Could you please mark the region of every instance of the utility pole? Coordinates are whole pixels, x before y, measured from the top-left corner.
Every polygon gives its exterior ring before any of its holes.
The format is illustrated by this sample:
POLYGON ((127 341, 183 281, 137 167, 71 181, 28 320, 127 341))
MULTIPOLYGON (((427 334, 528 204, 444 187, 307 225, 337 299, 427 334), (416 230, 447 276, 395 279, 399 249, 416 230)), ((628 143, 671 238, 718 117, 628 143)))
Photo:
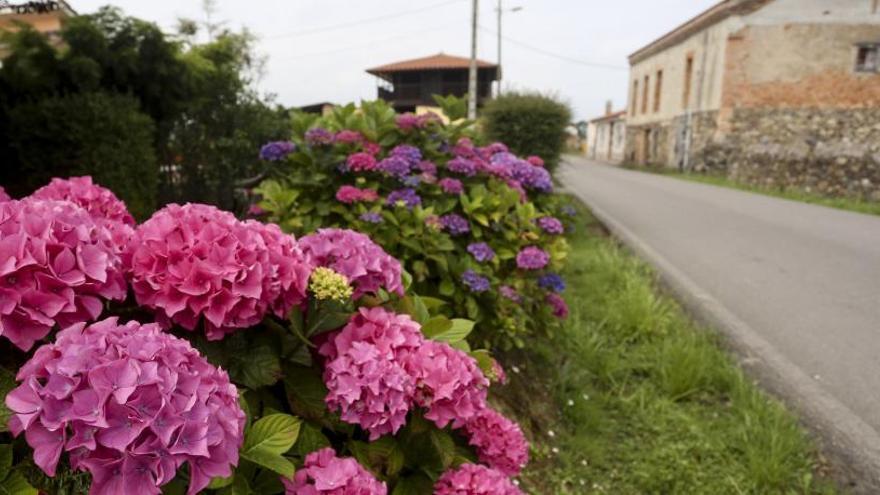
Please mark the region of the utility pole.
POLYGON ((497 87, 496 96, 500 96, 502 91, 502 11, 502 0, 497 0, 497 63, 498 67, 496 76, 497 80, 497 87))
POLYGON ((478 16, 478 0, 472 0, 472 21, 471 44, 471 53, 469 69, 468 92, 468 118, 472 120, 476 119, 477 95, 477 76, 478 72, 477 61, 477 38, 478 16))

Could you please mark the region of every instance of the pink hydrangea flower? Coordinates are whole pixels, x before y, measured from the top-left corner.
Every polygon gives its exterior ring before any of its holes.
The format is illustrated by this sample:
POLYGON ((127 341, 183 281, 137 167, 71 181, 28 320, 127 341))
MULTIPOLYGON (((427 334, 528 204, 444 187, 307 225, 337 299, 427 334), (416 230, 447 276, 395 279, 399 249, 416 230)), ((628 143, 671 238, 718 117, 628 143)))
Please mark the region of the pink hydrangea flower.
POLYGON ((103 300, 124 300, 127 292, 119 250, 111 234, 104 225, 95 221, 86 210, 71 202, 29 199, 0 203, 0 333, 22 350, 29 350, 35 341, 45 337, 56 324, 62 327, 78 322, 97 319, 103 311, 103 300))
POLYGON ((431 420, 440 428, 444 428, 451 423, 457 429, 476 416, 478 412, 486 407, 487 390, 489 382, 479 368, 475 359, 443 342, 426 340, 411 357, 411 368, 416 381, 415 403, 426 409, 425 418, 431 420))
POLYGON ((6 193, 5 189, 1 186, 0 187, 0 202, 4 202, 12 200, 12 198, 6 193))
POLYGON ((529 246, 520 250, 516 257, 517 266, 522 269, 531 270, 538 270, 544 268, 550 262, 550 257, 547 252, 535 246, 529 246))
POLYGON ((364 152, 372 156, 374 156, 381 152, 382 147, 378 144, 373 142, 367 142, 363 144, 362 148, 364 152))
POLYGON ((369 432, 372 441, 383 435, 396 432, 405 424, 407 414, 412 406, 416 381, 407 368, 411 355, 424 343, 418 324, 406 315, 398 315, 379 307, 360 309, 344 328, 319 348, 319 354, 327 359, 324 374, 324 381, 329 391, 325 400, 332 410, 340 409, 342 420, 352 424, 357 424, 369 432))
POLYGON ((362 133, 352 130, 346 129, 340 131, 336 133, 335 138, 335 143, 349 144, 353 144, 360 143, 363 139, 362 133))
POLYGON ((188 462, 190 475, 189 495, 194 495, 207 486, 212 478, 229 476, 238 461, 238 451, 242 444, 245 416, 238 404, 238 393, 225 372, 212 366, 186 341, 165 333, 155 324, 142 325, 133 321, 120 326, 115 318, 109 318, 89 326, 80 323, 59 332, 55 344, 44 344, 19 371, 16 379, 22 383, 6 396, 5 403, 13 414, 8 427, 17 436, 24 432, 26 441, 34 449, 34 461, 48 476, 54 476, 62 452, 67 452, 72 469, 90 472, 93 478, 90 495, 113 495, 123 493, 159 494, 161 486, 171 481, 181 465, 188 462))
POLYGON ((544 167, 544 161, 541 157, 534 155, 530 155, 532 156, 527 157, 526 161, 530 163, 532 165, 538 167, 544 167))
POLYGON ((55 178, 47 185, 34 192, 30 197, 46 200, 63 200, 73 202, 86 210, 96 222, 104 225, 111 234, 120 254, 124 249, 134 232, 133 228, 135 221, 123 201, 119 200, 111 190, 93 183, 91 176, 85 176, 66 179, 55 178))
POLYGON ((545 302, 550 305, 554 316, 560 319, 564 319, 568 317, 569 313, 569 309, 566 302, 563 297, 555 293, 548 293, 545 298, 545 302))
POLYGON ((362 294, 375 293, 382 287, 387 291, 403 295, 403 285, 401 279, 401 266, 399 261, 389 255, 366 235, 352 230, 330 228, 332 229, 320 229, 315 233, 302 237, 298 242, 303 252, 313 265, 328 267, 343 275, 351 282, 354 289, 353 298, 357 300, 362 294))
POLYGON ((519 426, 499 413, 489 408, 485 408, 481 411, 464 426, 469 438, 469 442, 476 450, 480 461, 497 470, 509 476, 516 476, 528 462, 528 444, 519 426))
POLYGON ((278 227, 253 221, 240 222, 231 214, 207 205, 189 204, 183 206, 172 204, 155 213, 150 219, 138 227, 124 258, 129 276, 138 304, 155 310, 160 323, 167 327, 174 323, 192 331, 203 320, 208 340, 218 340, 236 329, 250 327, 260 322, 269 310, 282 318, 291 307, 304 301, 311 268, 292 237, 282 233, 278 227))
POLYGON ((37 190, 32 194, 32 198, 48 200, 65 200, 70 201, 82 207, 94 217, 118 222, 132 227, 136 222, 128 211, 124 202, 118 199, 112 191, 93 183, 91 176, 82 177, 72 177, 68 179, 53 178, 49 184, 37 190))
POLYGON ((457 468, 446 471, 434 485, 433 495, 523 495, 523 492, 502 473, 484 466, 467 463, 457 468))
POLYGON ((349 170, 356 172, 372 171, 376 169, 378 165, 376 160, 373 154, 366 152, 359 152, 348 156, 346 160, 346 164, 349 170))
POLYGON ((306 456, 303 466, 297 470, 293 480, 282 478, 285 489, 285 495, 386 495, 387 489, 385 483, 378 480, 354 459, 349 457, 343 458, 337 457, 334 450, 328 447, 311 453, 306 456))
POLYGON ((336 199, 343 203, 349 204, 361 201, 376 201, 378 198, 378 193, 372 189, 362 189, 348 185, 343 185, 336 191, 336 199))

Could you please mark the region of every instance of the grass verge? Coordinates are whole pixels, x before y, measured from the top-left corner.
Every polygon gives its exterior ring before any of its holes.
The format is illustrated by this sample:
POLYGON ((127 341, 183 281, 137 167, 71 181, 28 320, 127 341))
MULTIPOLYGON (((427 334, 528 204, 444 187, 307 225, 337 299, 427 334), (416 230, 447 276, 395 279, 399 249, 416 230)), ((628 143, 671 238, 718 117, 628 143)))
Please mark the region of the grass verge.
POLYGON ((679 172, 675 170, 661 170, 638 167, 627 167, 637 170, 660 174, 701 183, 736 189, 797 201, 866 214, 880 215, 880 202, 863 200, 851 198, 838 198, 828 197, 794 188, 773 188, 750 185, 735 181, 721 176, 708 174, 679 172))
POLYGON ((638 494, 820 494, 837 493, 815 449, 791 413, 761 391, 734 364, 711 332, 695 326, 674 301, 657 290, 654 272, 603 234, 597 221, 583 208, 575 233, 571 234, 572 253, 567 276, 567 297, 572 311, 565 328, 551 339, 536 339, 529 348, 504 354, 510 383, 500 389, 502 407, 516 417, 534 440, 531 465, 520 479, 529 493, 561 494, 588 493, 638 494))

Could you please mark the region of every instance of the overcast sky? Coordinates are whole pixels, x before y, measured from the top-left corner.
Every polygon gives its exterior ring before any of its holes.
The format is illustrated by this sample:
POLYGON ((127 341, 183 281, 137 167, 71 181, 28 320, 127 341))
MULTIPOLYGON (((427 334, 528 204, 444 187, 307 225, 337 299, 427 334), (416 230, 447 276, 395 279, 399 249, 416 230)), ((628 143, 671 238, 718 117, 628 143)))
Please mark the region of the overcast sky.
MULTIPOLYGON (((376 81, 363 70, 381 64, 443 52, 464 56, 469 54, 471 0, 218 0, 215 19, 228 21, 229 28, 247 27, 259 37, 259 50, 267 59, 265 75, 260 82, 261 90, 276 94, 279 103, 295 106, 324 101, 341 103, 376 98, 376 81)), ((508 39, 503 42, 504 87, 553 92, 572 104, 577 120, 601 115, 606 100, 613 99, 616 109, 624 108, 627 90, 627 55, 717 2, 715 0, 504 0, 504 8, 522 7, 521 11, 504 14, 503 33, 508 39)), ((178 17, 205 19, 201 0, 117 0, 109 2, 122 8, 128 14, 155 22, 166 29, 172 29, 178 17)), ((480 0, 478 57, 493 62, 497 60, 495 0, 480 0)), ((108 0, 67 0, 80 14, 94 11, 108 0)))

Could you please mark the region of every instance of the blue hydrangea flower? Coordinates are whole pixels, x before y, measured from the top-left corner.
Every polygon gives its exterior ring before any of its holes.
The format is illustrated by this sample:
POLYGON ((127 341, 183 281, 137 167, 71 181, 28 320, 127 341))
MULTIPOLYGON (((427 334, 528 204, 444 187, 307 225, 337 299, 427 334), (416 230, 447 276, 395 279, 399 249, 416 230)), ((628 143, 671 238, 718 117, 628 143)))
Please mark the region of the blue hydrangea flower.
POLYGON ((369 223, 378 224, 384 222, 383 218, 381 214, 377 212, 368 212, 361 214, 359 218, 363 221, 369 223))
POLYGON ((467 270, 462 274, 461 281, 467 286, 471 292, 478 293, 487 291, 490 287, 490 283, 489 279, 472 270, 467 270))
POLYGON ((412 209, 416 206, 421 204, 421 199, 414 189, 410 188, 405 188, 396 190, 390 193, 387 198, 386 203, 391 206, 395 206, 399 202, 403 202, 408 209, 412 209))
POLYGON ((467 248, 468 252, 473 255, 475 259, 479 262, 483 262, 490 261, 495 258, 495 252, 487 243, 483 242, 469 244, 467 248))
POLYGON ((260 159, 268 161, 278 161, 283 159, 288 155, 294 152, 296 148, 294 143, 287 141, 276 141, 274 142, 269 142, 262 147, 259 154, 260 159))
POLYGON ((566 288, 566 284, 564 280, 560 275, 553 273, 550 273, 543 275, 539 278, 538 283, 539 287, 559 293, 563 292, 566 288))
POLYGON ((468 221, 458 214, 450 213, 452 214, 443 215, 440 219, 440 221, 443 226, 451 235, 456 236, 465 234, 471 231, 468 221))

